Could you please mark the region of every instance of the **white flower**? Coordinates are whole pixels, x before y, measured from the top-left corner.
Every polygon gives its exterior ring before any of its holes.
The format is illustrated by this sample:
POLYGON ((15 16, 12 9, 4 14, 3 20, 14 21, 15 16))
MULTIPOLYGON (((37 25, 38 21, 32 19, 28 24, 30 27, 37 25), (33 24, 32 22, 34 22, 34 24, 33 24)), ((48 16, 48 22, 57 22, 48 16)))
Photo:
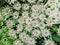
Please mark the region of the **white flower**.
POLYGON ((19 40, 15 40, 13 43, 13 45, 23 45, 23 43, 19 40))
POLYGON ((42 4, 40 5, 39 6, 39 12, 41 12, 42 10, 42 13, 45 9, 44 5, 42 4))
POLYGON ((28 17, 27 18, 25 21, 26 21, 26 24, 31 24, 32 22, 32 18, 28 17))
POLYGON ((11 20, 7 20, 6 23, 7 26, 12 28, 14 24, 11 20))
POLYGON ((30 32, 31 30, 32 32, 32 27, 33 29, 32 25, 28 24, 30 25, 28 25, 25 27, 26 31, 30 32))
POLYGON ((16 10, 13 14, 13 18, 17 19, 19 16, 19 14, 16 10))
POLYGON ((16 33, 17 32, 12 29, 9 29, 8 33, 10 37, 11 36, 13 38, 17 38, 16 33))
POLYGON ((36 29, 32 31, 32 35, 38 37, 39 36, 41 32, 38 30, 36 29))
POLYGON ((38 12, 39 11, 38 8, 39 10, 38 6, 39 5, 33 5, 31 9, 33 12, 38 12))
POLYGON ((22 4, 22 8, 25 10, 28 10, 29 8, 29 4, 22 4))
POLYGON ((58 0, 49 0, 48 3, 48 4, 52 9, 57 7, 58 3, 58 0))
POLYGON ((54 8, 54 10, 52 10, 50 15, 47 15, 52 18, 57 18, 55 17, 57 14, 59 9, 58 8, 54 8))
POLYGON ((33 5, 31 8, 32 12, 34 12, 38 13, 40 9, 40 5, 36 4, 37 5, 33 5))
POLYGON ((11 10, 9 6, 8 5, 4 7, 2 11, 6 11, 7 12, 11 10))
POLYGON ((18 2, 13 5, 14 9, 19 10, 21 8, 21 4, 18 2))
POLYGON ((59 10, 55 16, 55 19, 60 20, 60 12, 59 10))
POLYGON ((28 35, 24 32, 23 32, 19 34, 19 38, 24 42, 26 42, 28 39, 28 35))
POLYGON ((47 29, 43 29, 45 30, 41 30, 42 34, 43 37, 47 37, 51 34, 49 30, 47 29))
POLYGON ((56 45, 56 43, 52 40, 48 40, 50 39, 44 41, 45 45, 56 45))
POLYGON ((53 26, 51 25, 55 24, 54 20, 50 18, 48 18, 46 22, 48 26, 53 26))
POLYGON ((21 24, 25 23, 24 22, 24 17, 23 19, 22 17, 18 19, 18 22, 21 24))
POLYGON ((26 0, 30 3, 35 3, 36 0, 26 0))
POLYGON ((23 27, 22 24, 18 24, 17 27, 17 32, 18 32, 22 31, 23 27))
POLYGON ((34 27, 38 27, 39 24, 38 24, 37 20, 34 20, 32 23, 33 28, 34 27))
POLYGON ((57 6, 58 0, 48 0, 47 4, 53 9, 54 8, 57 6))
POLYGON ((51 8, 47 8, 45 11, 48 16, 52 15, 51 12, 52 11, 51 8))
POLYGON ((37 19, 38 18, 38 14, 36 13, 32 13, 31 16, 33 19, 37 19))
POLYGON ((25 20, 27 18, 29 14, 28 13, 27 11, 26 11, 22 13, 22 16, 25 20))
POLYGON ((51 6, 57 3, 59 1, 57 0, 48 0, 48 5, 51 6))
POLYGON ((3 7, 2 12, 6 14, 2 14, 4 15, 8 15, 7 14, 11 15, 12 11, 11 6, 10 8, 7 4, 7 6, 3 7))
POLYGON ((24 32, 23 32, 19 34, 19 38, 24 42, 27 44, 32 45, 36 44, 35 43, 35 40, 32 38, 28 36, 30 35, 28 35, 24 32))
POLYGON ((42 10, 42 13, 45 9, 43 5, 37 4, 35 6, 34 4, 31 8, 32 12, 37 13, 41 13, 42 10))
POLYGON ((52 10, 53 9, 56 8, 58 4, 54 3, 50 6, 52 10))
POLYGON ((39 26, 40 29, 44 29, 46 25, 42 22, 41 23, 40 21, 39 26))
POLYGON ((27 42, 28 42, 28 45, 35 45, 36 43, 35 39, 30 37, 29 38, 27 42))
POLYGON ((46 20, 46 16, 44 14, 40 14, 42 15, 39 15, 39 19, 42 21, 46 20))

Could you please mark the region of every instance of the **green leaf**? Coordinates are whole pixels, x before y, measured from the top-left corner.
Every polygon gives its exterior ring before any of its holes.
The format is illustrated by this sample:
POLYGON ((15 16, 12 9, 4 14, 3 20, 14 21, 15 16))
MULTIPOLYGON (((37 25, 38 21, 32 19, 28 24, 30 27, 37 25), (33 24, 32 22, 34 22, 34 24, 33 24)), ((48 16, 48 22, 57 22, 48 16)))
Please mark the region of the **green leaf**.
POLYGON ((44 6, 46 4, 48 0, 44 0, 43 2, 44 6))
POLYGON ((4 25, 3 24, 3 21, 0 21, 0 26, 4 25))
POLYGON ((53 25, 54 26, 50 27, 50 31, 53 33, 57 31, 57 26, 53 25))
POLYGON ((0 0, 0 7, 5 4, 5 0, 0 0))
POLYGON ((1 42, 0 40, 0 45, 5 45, 1 42))
POLYGON ((3 32, 7 32, 8 31, 8 27, 6 26, 2 26, 2 28, 3 32))
POLYGON ((18 24, 18 20, 16 19, 12 19, 12 20, 14 24, 18 24))
POLYGON ((60 42, 60 36, 56 35, 53 35, 52 38, 54 40, 57 42, 60 42))
POLYGON ((2 8, 0 8, 0 12, 2 12, 2 8))
POLYGON ((1 42, 5 45, 11 45, 12 41, 9 41, 11 40, 7 37, 5 37, 1 39, 1 42))

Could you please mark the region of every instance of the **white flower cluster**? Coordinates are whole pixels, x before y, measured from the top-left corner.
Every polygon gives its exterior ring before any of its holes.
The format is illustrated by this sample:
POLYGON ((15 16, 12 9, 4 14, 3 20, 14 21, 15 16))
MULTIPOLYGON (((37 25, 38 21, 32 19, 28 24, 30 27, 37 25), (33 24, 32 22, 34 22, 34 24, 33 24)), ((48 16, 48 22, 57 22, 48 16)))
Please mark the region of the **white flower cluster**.
MULTIPOLYGON (((49 38, 49 39, 47 39, 45 38, 51 36, 51 31, 49 31, 51 30, 46 28, 47 26, 50 27, 48 26, 53 26, 55 24, 59 24, 60 22, 60 9, 59 11, 60 7, 60 3, 59 0, 48 0, 46 4, 40 3, 44 1, 42 0, 37 0, 39 1, 35 0, 27 0, 28 3, 22 3, 22 4, 16 0, 8 0, 8 3, 13 6, 11 7, 14 9, 12 9, 9 7, 8 6, 3 9, 2 14, 0 14, 0 19, 1 21, 5 13, 6 21, 5 19, 6 23, 6 26, 9 28, 8 33, 8 34, 11 38, 16 39, 13 43, 13 45, 25 45, 23 44, 30 45, 37 45, 35 44, 39 42, 36 42, 36 39, 42 37, 43 37, 45 41, 44 40, 44 45, 56 45, 54 41, 52 40, 50 38, 51 38, 53 38, 51 37, 49 38), (16 29, 12 28, 15 26, 16 29), (11 18, 8 17, 12 16, 11 17, 11 18), (18 24, 16 24, 17 21, 18 24), (7 14, 7 18, 6 16, 7 14)), ((57 31, 58 35, 60 35, 60 28, 58 28, 57 31)))

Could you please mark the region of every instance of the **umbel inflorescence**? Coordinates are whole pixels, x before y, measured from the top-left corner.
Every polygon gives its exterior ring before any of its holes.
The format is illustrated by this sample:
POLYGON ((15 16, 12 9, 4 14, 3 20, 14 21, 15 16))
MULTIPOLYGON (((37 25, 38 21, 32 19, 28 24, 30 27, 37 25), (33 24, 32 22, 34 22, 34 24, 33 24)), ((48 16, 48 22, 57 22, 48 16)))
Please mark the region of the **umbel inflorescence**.
POLYGON ((3 45, 60 45, 60 1, 58 0, 5 0, 6 4, 1 7, 0 10, 0 44, 3 45))

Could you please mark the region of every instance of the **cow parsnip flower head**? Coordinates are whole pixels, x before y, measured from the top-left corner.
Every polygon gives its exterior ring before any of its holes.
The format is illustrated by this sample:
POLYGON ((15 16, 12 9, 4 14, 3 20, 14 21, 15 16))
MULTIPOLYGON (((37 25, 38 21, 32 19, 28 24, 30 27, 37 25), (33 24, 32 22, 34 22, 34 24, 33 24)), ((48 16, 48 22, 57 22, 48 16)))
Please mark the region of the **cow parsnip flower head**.
POLYGON ((60 24, 60 1, 58 0, 4 0, 6 1, 5 5, 0 6, 0 45, 60 45, 60 26, 59 28, 60 24))

